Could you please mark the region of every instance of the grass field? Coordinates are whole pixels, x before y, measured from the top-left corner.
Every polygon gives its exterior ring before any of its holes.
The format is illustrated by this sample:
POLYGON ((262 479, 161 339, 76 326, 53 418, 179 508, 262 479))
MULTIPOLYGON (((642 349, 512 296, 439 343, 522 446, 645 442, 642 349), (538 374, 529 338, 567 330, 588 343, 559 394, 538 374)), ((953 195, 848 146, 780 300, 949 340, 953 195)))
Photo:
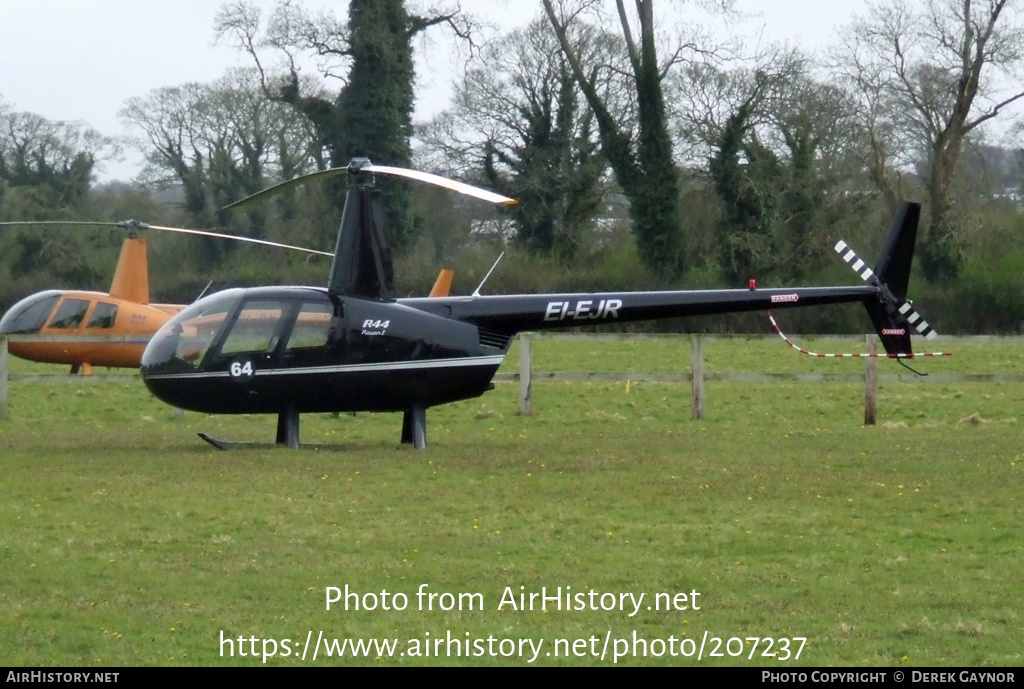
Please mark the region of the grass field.
MULTIPOLYGON (((613 664, 815 666, 1021 665, 1024 644, 1022 506, 1022 384, 881 383, 878 426, 863 427, 863 384, 708 382, 705 420, 690 419, 690 387, 686 383, 547 382, 534 385, 534 417, 519 416, 516 384, 500 384, 483 398, 429 410, 428 451, 399 448, 400 415, 303 416, 303 442, 334 444, 333 449, 215 451, 196 437, 197 430, 237 440, 272 440, 273 417, 176 416, 137 383, 11 383, 9 420, 0 423, 0 655, 10 666, 261 665, 263 651, 277 650, 266 665, 377 664, 613 664), (396 640, 394 655, 373 647, 365 658, 302 655, 306 638, 396 640), (587 609, 516 610, 507 596, 542 592, 583 593, 587 609), (325 608, 328 586, 376 595, 377 610, 325 608), (600 606, 631 592, 644 600, 607 611, 600 606), (407 598, 405 610, 381 610, 385 589, 393 606, 407 598), (421 611, 417 591, 438 594, 421 611), (688 609, 646 609, 670 601, 688 609)), ((688 338, 539 339, 535 344, 535 370, 687 372, 688 338)), ((862 361, 818 361, 789 352, 781 342, 729 339, 705 345, 707 372, 861 372, 862 361)), ((1010 340, 957 344, 953 359, 918 363, 932 373, 1022 373, 1024 345, 1010 340)), ((858 348, 850 340, 814 344, 818 350, 858 348)), ((41 370, 12 360, 12 373, 41 370)), ((881 363, 881 373, 904 372, 892 362, 881 363)), ((515 371, 514 351, 503 370, 515 371)))

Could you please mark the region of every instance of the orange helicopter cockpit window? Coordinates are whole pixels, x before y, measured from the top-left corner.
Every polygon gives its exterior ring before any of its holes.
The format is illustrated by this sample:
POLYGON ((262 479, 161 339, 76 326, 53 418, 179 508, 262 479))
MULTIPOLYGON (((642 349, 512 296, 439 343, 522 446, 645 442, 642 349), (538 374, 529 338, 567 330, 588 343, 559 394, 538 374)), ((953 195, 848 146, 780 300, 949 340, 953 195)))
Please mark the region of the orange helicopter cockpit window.
POLYGON ((62 303, 49 323, 47 327, 55 329, 72 329, 78 327, 84 318, 90 304, 90 300, 71 298, 67 298, 62 303))

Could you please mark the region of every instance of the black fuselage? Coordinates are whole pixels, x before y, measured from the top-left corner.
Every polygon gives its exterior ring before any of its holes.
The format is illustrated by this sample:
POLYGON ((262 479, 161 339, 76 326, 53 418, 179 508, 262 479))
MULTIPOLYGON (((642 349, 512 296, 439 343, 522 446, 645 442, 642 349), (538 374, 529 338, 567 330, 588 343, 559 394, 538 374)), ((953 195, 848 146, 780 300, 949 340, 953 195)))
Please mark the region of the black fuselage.
POLYGON ((379 300, 334 295, 322 288, 290 287, 227 290, 201 300, 171 319, 153 338, 142 359, 142 374, 148 388, 163 401, 181 408, 210 413, 279 413, 288 408, 297 412, 402 411, 476 397, 487 391, 514 335, 519 332, 685 316, 872 300, 880 296, 876 286, 533 295, 379 300))

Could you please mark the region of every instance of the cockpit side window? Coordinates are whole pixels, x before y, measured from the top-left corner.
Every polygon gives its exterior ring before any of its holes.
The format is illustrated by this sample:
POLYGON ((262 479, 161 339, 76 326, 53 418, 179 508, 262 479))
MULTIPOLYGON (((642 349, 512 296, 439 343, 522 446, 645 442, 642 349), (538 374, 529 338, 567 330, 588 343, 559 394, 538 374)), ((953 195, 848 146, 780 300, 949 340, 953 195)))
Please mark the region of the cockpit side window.
POLYGON ((98 302, 95 307, 86 328, 113 328, 116 320, 118 309, 118 305, 105 302, 98 302))
POLYGON ((72 329, 78 327, 81 323, 90 304, 88 300, 68 298, 63 301, 47 327, 57 329, 72 329))
POLYGON ((271 353, 277 346, 286 305, 279 301, 251 301, 244 306, 232 324, 220 351, 222 358, 244 353, 271 353))
POLYGON ((295 350, 322 347, 326 345, 329 338, 332 314, 334 310, 331 303, 304 303, 299 312, 287 344, 286 353, 295 350))
POLYGON ((331 330, 336 307, 329 302, 306 302, 301 305, 283 353, 282 365, 288 368, 325 365, 331 362, 332 354, 330 350, 331 330))

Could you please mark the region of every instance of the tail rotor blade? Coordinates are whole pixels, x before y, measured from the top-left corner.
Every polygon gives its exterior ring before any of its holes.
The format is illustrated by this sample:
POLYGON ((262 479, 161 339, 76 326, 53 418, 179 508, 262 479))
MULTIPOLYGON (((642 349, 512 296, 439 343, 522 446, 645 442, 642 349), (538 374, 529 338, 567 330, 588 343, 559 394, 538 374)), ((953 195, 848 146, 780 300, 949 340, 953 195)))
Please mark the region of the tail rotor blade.
POLYGON ((877 284, 874 273, 870 267, 862 260, 855 253, 842 239, 835 245, 834 249, 853 270, 858 273, 864 281, 870 284, 877 284))
POLYGON ((921 335, 930 340, 936 338, 937 334, 927 321, 914 309, 909 301, 905 300, 897 307, 897 310, 904 319, 921 335))

